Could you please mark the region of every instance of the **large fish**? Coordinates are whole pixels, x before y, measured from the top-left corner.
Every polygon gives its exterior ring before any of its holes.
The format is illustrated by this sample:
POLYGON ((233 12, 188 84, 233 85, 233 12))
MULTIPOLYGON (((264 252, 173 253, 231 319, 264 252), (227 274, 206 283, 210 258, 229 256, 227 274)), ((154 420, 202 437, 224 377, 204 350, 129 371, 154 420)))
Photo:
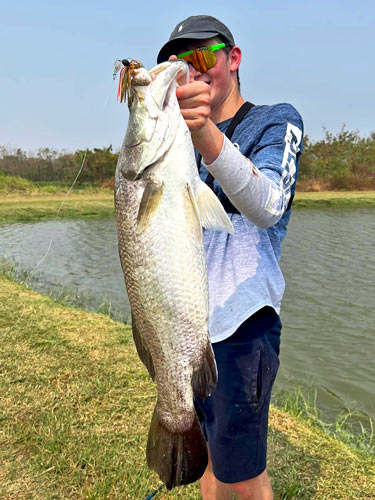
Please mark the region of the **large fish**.
POLYGON ((199 178, 190 133, 181 114, 176 96, 177 79, 188 73, 188 65, 183 61, 173 61, 160 64, 148 72, 143 67, 127 69, 127 91, 129 95, 129 120, 125 138, 119 156, 115 179, 115 202, 120 256, 132 312, 133 335, 139 356, 157 385, 158 397, 149 432, 147 447, 147 460, 149 467, 156 471, 168 489, 193 482, 200 478, 208 464, 206 446, 194 408, 193 392, 204 398, 212 392, 217 381, 216 365, 208 334, 208 292, 202 227, 233 232, 231 223, 216 196, 199 178))

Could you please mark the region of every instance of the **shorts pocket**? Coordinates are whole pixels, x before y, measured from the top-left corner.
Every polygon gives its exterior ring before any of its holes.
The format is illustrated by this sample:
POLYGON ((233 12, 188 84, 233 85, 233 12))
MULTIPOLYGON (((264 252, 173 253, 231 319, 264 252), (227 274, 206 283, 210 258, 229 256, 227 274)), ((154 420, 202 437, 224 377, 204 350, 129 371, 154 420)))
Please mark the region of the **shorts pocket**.
POLYGON ((248 402, 254 405, 258 404, 262 397, 262 362, 261 349, 259 348, 254 351, 254 352, 252 357, 250 361, 249 372, 249 378, 245 387, 248 402))
POLYGON ((256 411, 262 407, 265 397, 269 394, 277 374, 279 363, 278 356, 270 344, 263 338, 257 346, 246 360, 246 366, 240 366, 242 373, 244 386, 243 387, 244 392, 242 401, 256 411))

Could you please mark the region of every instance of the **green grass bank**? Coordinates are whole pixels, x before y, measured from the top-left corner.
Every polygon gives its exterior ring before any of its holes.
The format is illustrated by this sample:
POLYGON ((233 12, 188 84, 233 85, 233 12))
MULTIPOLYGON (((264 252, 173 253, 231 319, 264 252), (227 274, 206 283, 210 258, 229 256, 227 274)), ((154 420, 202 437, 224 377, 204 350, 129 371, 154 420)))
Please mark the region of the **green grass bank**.
MULTIPOLYGON (((55 500, 68 499, 97 500, 144 499, 160 485, 159 479, 145 465, 145 450, 148 428, 155 400, 155 389, 135 351, 130 328, 105 316, 60 305, 47 296, 38 294, 0 274, 0 374, 1 422, 0 445, 0 497, 9 500, 55 500)), ((375 498, 374 461, 368 454, 355 450, 304 420, 272 406, 270 424, 269 449, 269 469, 275 493, 275 500, 347 500, 375 498)), ((195 484, 168 492, 162 490, 155 499, 183 498, 189 500, 199 499, 199 487, 195 484)))
MULTIPOLYGON (((113 191, 107 189, 93 191, 89 189, 83 189, 79 192, 74 191, 66 197, 66 192, 59 191, 54 193, 34 191, 26 194, 14 193, 0 193, 0 223, 11 222, 35 222, 54 219, 58 216, 61 219, 88 218, 100 218, 114 215, 113 191)), ((375 191, 335 192, 329 191, 325 192, 296 192, 293 208, 318 208, 335 207, 340 208, 375 207, 375 191)))

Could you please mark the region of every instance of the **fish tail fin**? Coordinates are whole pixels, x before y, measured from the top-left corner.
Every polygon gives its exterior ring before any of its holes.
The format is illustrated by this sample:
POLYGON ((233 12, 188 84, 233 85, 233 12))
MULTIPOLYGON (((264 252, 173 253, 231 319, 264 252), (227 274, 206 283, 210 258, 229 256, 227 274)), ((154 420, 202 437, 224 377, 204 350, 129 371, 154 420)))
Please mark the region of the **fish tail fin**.
POLYGON ((159 418, 156 405, 153 415, 149 433, 146 453, 148 466, 158 474, 161 480, 169 490, 177 486, 184 485, 197 481, 203 474, 207 466, 208 461, 207 448, 198 419, 196 415, 194 419, 193 424, 187 431, 178 433, 172 433, 163 425, 159 418))
POLYGON ((218 377, 216 363, 211 343, 209 341, 207 344, 205 355, 202 363, 198 370, 194 371, 192 378, 192 384, 193 392, 203 399, 207 398, 213 391, 216 386, 218 377))

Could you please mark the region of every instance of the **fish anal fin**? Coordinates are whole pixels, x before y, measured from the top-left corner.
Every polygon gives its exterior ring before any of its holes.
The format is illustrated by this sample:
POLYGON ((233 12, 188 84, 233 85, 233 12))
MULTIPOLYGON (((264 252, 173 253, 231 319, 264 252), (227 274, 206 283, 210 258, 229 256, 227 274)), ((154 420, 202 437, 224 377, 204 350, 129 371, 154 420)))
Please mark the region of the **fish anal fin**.
POLYGON ((146 185, 144 190, 139 209, 137 217, 137 222, 136 233, 139 234, 143 232, 149 225, 159 206, 162 198, 163 188, 163 184, 149 181, 146 185))
POLYGON ((207 229, 226 232, 233 234, 234 230, 231 222, 221 203, 214 193, 202 180, 199 185, 197 196, 197 203, 201 225, 207 229))
POLYGON ((208 397, 212 393, 216 386, 218 377, 216 363, 212 347, 210 342, 208 341, 204 358, 200 368, 194 371, 192 378, 192 384, 193 392, 200 397, 204 399, 208 397))
POLYGON ((161 422, 159 418, 156 405, 152 419, 148 438, 146 455, 148 466, 158 474, 161 480, 169 490, 177 486, 189 484, 194 482, 201 478, 207 466, 208 460, 206 443, 203 436, 200 424, 196 415, 190 428, 184 432, 176 433, 170 432, 161 422))
POLYGON ((132 315, 132 330, 134 342, 139 356, 141 360, 146 367, 152 379, 155 380, 155 372, 152 357, 143 340, 137 327, 132 315))

